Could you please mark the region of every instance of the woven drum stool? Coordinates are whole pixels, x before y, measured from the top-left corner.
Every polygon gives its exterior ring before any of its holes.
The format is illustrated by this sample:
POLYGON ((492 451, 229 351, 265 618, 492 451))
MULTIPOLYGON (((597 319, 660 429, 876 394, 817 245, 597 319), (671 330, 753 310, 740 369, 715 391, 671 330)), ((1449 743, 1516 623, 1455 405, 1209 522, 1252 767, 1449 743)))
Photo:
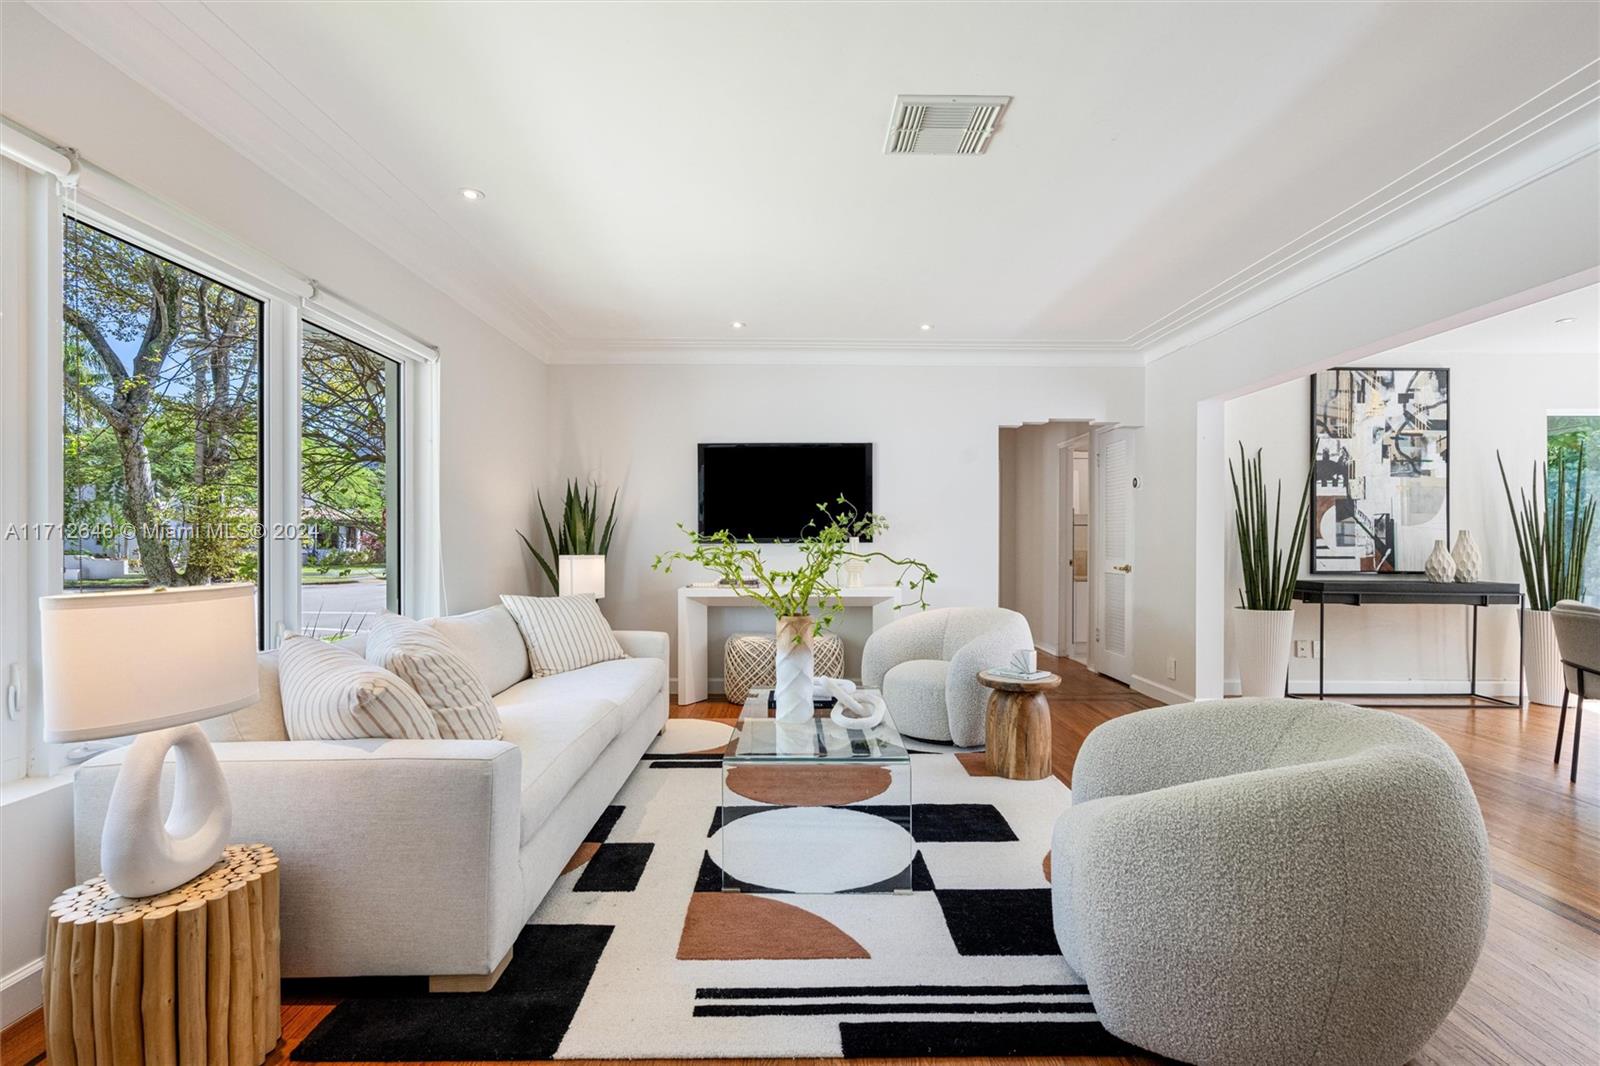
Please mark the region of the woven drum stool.
MULTIPOLYGON (((743 704, 752 688, 772 688, 775 684, 775 657, 776 637, 771 634, 735 634, 726 641, 724 659, 724 690, 726 701, 743 704)), ((819 634, 814 643, 814 676, 842 678, 844 665, 843 641, 833 633, 819 634)))

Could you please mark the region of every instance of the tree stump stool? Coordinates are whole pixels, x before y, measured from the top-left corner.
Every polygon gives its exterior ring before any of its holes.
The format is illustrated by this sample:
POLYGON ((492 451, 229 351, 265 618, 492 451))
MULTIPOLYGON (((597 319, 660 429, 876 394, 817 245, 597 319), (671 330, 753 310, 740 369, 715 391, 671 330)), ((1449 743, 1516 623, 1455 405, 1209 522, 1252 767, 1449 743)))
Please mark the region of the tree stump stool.
POLYGON ((1052 731, 1048 702, 1044 694, 1060 685, 1062 678, 1052 673, 1036 680, 1022 680, 982 671, 976 676, 980 684, 992 689, 986 711, 986 765, 991 774, 1008 779, 1035 780, 1047 777, 1052 773, 1052 731))
POLYGON ((101 876, 65 891, 52 903, 46 928, 44 1011, 48 1057, 52 1066, 255 1066, 277 1045, 280 1029, 279 880, 276 854, 266 845, 231 845, 220 861, 192 881, 163 895, 141 898, 118 897, 101 876))

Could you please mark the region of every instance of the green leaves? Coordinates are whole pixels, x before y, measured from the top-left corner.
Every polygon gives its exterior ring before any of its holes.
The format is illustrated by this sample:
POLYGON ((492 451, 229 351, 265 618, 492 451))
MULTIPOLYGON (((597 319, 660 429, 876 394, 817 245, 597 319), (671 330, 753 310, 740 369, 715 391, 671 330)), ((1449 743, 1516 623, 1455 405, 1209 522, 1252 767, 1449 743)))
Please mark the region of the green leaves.
POLYGON ((1236 471, 1231 458, 1228 463, 1235 504, 1236 532, 1245 582, 1240 591, 1240 606, 1248 610, 1290 611, 1308 526, 1312 473, 1308 470, 1292 534, 1286 543, 1280 540, 1282 482, 1278 482, 1269 529, 1261 449, 1253 459, 1247 459, 1242 442, 1240 448, 1240 469, 1236 471))
POLYGON ((1533 469, 1532 499, 1527 490, 1519 490, 1519 500, 1514 500, 1502 458, 1497 450, 1497 461, 1516 536, 1531 610, 1549 610, 1562 599, 1581 599, 1584 591, 1583 568, 1596 516, 1596 500, 1583 501, 1583 482, 1586 462, 1581 448, 1572 459, 1572 495, 1568 496, 1569 455, 1558 451, 1553 507, 1549 505, 1548 464, 1535 462, 1533 469))
POLYGON ((606 555, 609 549, 616 523, 616 504, 620 490, 614 491, 606 521, 601 526, 598 513, 599 491, 597 486, 582 488, 575 478, 566 485, 559 529, 553 526, 542 499, 542 493, 536 496, 550 554, 548 560, 520 530, 518 536, 541 567, 552 586, 559 592, 559 582, 556 566, 561 555, 606 555))
POLYGON ((911 558, 898 558, 880 551, 859 551, 850 546, 851 537, 872 536, 885 531, 889 525, 881 515, 859 513, 841 496, 837 513, 824 503, 817 504, 821 517, 809 523, 797 545, 802 561, 792 569, 769 568, 751 539, 738 540, 726 529, 703 537, 679 523, 678 528, 691 541, 688 551, 669 551, 656 556, 651 568, 669 574, 674 561, 690 562, 715 573, 742 595, 764 606, 778 617, 808 615, 813 599, 819 604, 816 633, 826 628, 842 608, 841 591, 831 576, 844 559, 881 559, 901 569, 894 584, 916 591, 918 607, 927 608, 926 587, 938 578, 928 565, 911 558))

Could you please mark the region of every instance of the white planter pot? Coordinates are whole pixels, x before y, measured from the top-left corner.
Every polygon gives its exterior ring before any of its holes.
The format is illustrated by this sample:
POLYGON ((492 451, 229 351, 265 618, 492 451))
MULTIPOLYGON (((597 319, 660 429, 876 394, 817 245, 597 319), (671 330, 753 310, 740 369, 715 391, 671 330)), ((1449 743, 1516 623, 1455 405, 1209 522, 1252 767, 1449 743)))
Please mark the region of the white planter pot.
POLYGON ((1281 698, 1286 694, 1287 674, 1291 649, 1294 611, 1263 611, 1235 608, 1234 613, 1235 645, 1240 672, 1242 696, 1281 698))
POLYGON ((780 721, 800 722, 814 717, 813 689, 814 685, 813 632, 816 622, 809 616, 778 617, 776 624, 775 670, 775 715, 780 721))
POLYGON ((1560 657, 1550 612, 1530 609, 1524 613, 1524 652, 1528 699, 1533 702, 1555 706, 1560 706, 1564 689, 1560 657))

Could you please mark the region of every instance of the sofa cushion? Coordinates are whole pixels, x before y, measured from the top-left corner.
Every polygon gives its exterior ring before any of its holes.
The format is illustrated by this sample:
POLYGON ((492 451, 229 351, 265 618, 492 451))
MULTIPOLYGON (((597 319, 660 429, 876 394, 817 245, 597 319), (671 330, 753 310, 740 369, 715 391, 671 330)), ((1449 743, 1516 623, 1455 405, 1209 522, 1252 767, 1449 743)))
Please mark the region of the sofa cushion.
POLYGON ((291 740, 341 740, 367 738, 436 739, 440 736, 431 711, 418 695, 397 676, 340 647, 308 637, 291 634, 278 649, 285 726, 291 740))
POLYGON ((526 643, 531 675, 536 678, 571 671, 602 662, 624 658, 625 654, 616 640, 593 595, 539 597, 502 595, 502 602, 510 612, 526 643))
POLYGON ((450 642, 478 672, 491 694, 497 694, 528 678, 530 673, 526 646, 514 620, 503 605, 497 605, 464 614, 429 619, 428 623, 450 642))
POLYGON ((257 657, 259 698, 256 703, 232 713, 203 721, 199 725, 212 742, 265 741, 287 741, 289 736, 284 723, 278 668, 278 651, 260 652, 257 657))
POLYGON ((517 745, 522 751, 521 841, 527 843, 613 740, 645 711, 666 683, 666 663, 656 659, 620 659, 544 678, 531 678, 494 697, 502 720, 504 739, 517 745))
POLYGON ((413 689, 432 711, 441 739, 492 740, 500 737, 501 724, 490 694, 478 672, 450 642, 434 628, 399 615, 383 615, 373 629, 366 649, 367 660, 396 674, 413 689))
POLYGON ((882 693, 896 727, 903 733, 922 739, 949 742, 952 738, 946 704, 946 687, 949 665, 947 661, 934 659, 913 659, 899 663, 888 670, 884 676, 882 693))

